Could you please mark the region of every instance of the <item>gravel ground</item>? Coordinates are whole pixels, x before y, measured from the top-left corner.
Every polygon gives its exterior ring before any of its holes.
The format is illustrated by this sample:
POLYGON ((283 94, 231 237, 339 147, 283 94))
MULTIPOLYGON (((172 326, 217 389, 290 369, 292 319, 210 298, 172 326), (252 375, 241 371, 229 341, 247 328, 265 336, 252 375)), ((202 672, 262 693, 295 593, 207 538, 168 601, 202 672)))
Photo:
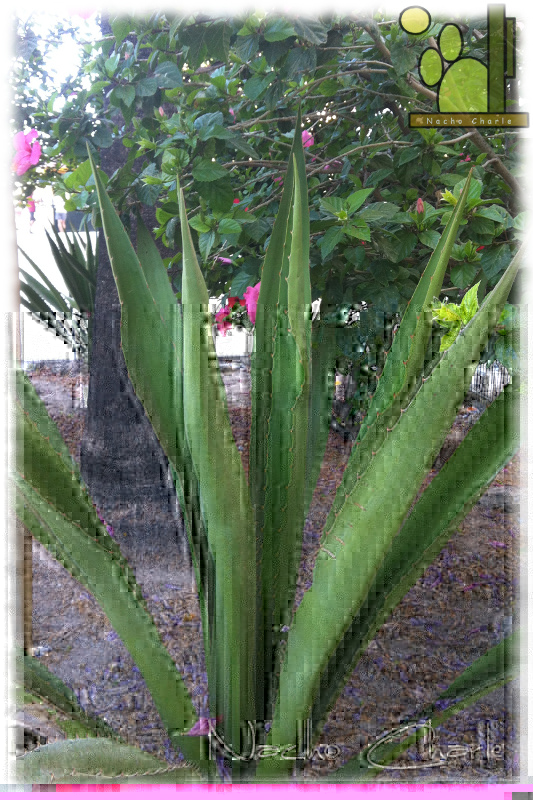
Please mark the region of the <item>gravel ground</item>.
MULTIPOLYGON (((488 502, 477 504, 434 562, 397 607, 363 656, 330 714, 320 741, 338 746, 338 760, 329 763, 315 756, 305 772, 314 781, 411 717, 488 648, 498 643, 517 621, 517 584, 519 568, 519 513, 515 506, 504 510, 502 498, 519 489, 520 454, 497 476, 488 502)), ((171 748, 142 677, 95 600, 39 544, 35 542, 33 633, 42 661, 75 691, 84 709, 102 716, 130 743, 176 764, 183 758, 171 748)), ((149 549, 139 549, 133 540, 157 518, 157 509, 143 509, 144 523, 138 526, 136 509, 101 509, 134 569, 162 638, 187 685, 198 713, 207 716, 207 678, 194 580, 178 546, 153 540, 149 549)), ((435 730, 435 742, 443 756, 442 768, 384 770, 376 783, 509 783, 518 781, 517 681, 495 691, 435 730)), ((322 470, 305 528, 296 603, 311 584, 313 563, 317 553, 320 533, 351 449, 342 435, 331 430, 322 470)), ((61 405, 72 391, 72 375, 57 376, 43 369, 34 371, 32 379, 57 422, 75 458, 78 452, 85 411, 71 407, 66 414, 61 405)), ((250 420, 248 377, 241 372, 224 372, 235 439, 247 470, 250 420)), ((63 735, 59 728, 54 733, 48 717, 48 742, 63 735)), ((413 767, 414 751, 400 765, 413 767)), ((464 418, 457 418, 456 429, 464 425, 464 418)))

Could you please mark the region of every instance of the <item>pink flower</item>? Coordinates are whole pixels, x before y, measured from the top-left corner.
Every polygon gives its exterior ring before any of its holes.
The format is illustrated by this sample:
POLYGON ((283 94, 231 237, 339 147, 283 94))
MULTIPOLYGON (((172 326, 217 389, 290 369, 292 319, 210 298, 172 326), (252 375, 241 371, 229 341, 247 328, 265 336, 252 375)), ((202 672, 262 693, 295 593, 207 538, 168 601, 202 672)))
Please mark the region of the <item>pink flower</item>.
POLYGON ((231 309, 235 306, 237 302, 242 306, 246 305, 245 304, 245 300, 237 297, 229 297, 227 306, 231 309))
POLYGON ((470 155, 467 155, 466 158, 460 160, 460 163, 469 162, 471 161, 471 159, 470 155))
POLYGON ((280 187, 283 185, 283 179, 280 177, 278 177, 273 179, 273 182, 278 183, 279 183, 280 187))
POLYGON ((324 165, 323 170, 324 172, 328 172, 331 171, 337 173, 341 171, 343 165, 342 161, 338 160, 335 160, 329 164, 324 165))
POLYGON ((253 287, 248 287, 244 293, 244 298, 248 315, 252 324, 255 324, 256 317, 256 313, 257 305, 261 282, 259 282, 253 287))
POLYGON ((225 264, 231 264, 233 263, 231 259, 223 257, 217 257, 217 261, 218 261, 225 264))
POLYGON ((41 145, 37 142, 32 144, 39 134, 36 130, 32 129, 28 134, 24 134, 22 131, 17 133, 14 138, 14 145, 17 151, 13 161, 13 166, 18 176, 22 175, 38 162, 41 155, 41 145))
POLYGON ((106 522, 104 518, 101 513, 99 508, 96 508, 97 515, 100 520, 104 525, 109 535, 113 538, 114 538, 114 530, 112 526, 106 522))
POLYGON ((306 148, 310 147, 310 146, 314 145, 314 138, 310 131, 306 130, 302 131, 302 137, 303 147, 306 148))
POLYGON ((227 330, 231 329, 232 325, 230 317, 231 309, 230 305, 226 305, 225 307, 218 312, 215 316, 218 332, 225 336, 227 331, 227 330))
POLYGON ((85 10, 72 13, 72 16, 76 16, 86 20, 88 19, 96 13, 97 12, 93 9, 94 10, 85 10))
POLYGON ((161 105, 158 109, 158 111, 161 117, 165 117, 165 112, 162 106, 161 105))
POLYGON ((233 204, 239 204, 240 202, 240 200, 236 198, 236 199, 233 200, 233 204))
POLYGON ((480 247, 476 248, 476 252, 480 251, 480 250, 484 249, 485 246, 478 246, 480 247))
POLYGON ((187 734, 187 735, 191 736, 208 735, 210 731, 210 727, 213 731, 217 722, 221 722, 222 718, 221 717, 213 718, 209 718, 201 717, 194 725, 191 729, 187 734))
POLYGON ((419 214, 423 214, 424 212, 424 203, 422 199, 418 197, 416 207, 418 215, 419 214))
POLYGON ((228 330, 232 329, 232 324, 230 318, 226 318, 221 321, 222 322, 217 323, 217 328, 219 333, 225 336, 228 330))
POLYGON ((230 107, 229 110, 229 114, 233 116, 235 119, 235 113, 234 109, 230 107))
POLYGON ((229 316, 231 310, 229 305, 226 305, 223 309, 219 310, 215 315, 215 319, 217 322, 223 319, 224 317, 229 316))

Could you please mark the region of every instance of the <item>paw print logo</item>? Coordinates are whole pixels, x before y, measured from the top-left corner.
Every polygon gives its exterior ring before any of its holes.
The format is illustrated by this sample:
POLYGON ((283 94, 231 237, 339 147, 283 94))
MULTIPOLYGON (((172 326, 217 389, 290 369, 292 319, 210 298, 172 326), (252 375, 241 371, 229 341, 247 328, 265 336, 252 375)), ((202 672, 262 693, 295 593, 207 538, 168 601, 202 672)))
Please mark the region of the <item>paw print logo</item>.
MULTIPOLYGON (((463 55, 465 46, 461 29, 454 23, 444 24, 437 38, 437 47, 428 47, 422 52, 418 67, 421 80, 427 87, 436 87, 438 111, 445 113, 481 113, 492 112, 503 113, 505 109, 505 90, 506 78, 515 77, 515 18, 506 18, 503 5, 488 6, 487 66, 477 58, 463 55)), ((399 19, 401 28, 408 34, 423 34, 430 28, 431 18, 426 9, 413 5, 402 12, 399 19)))
MULTIPOLYGON (((440 112, 486 112, 488 108, 488 74, 487 67, 477 59, 469 57, 460 58, 464 48, 463 36, 457 25, 450 23, 443 26, 437 38, 438 48, 429 47, 423 51, 419 61, 419 73, 422 81, 429 87, 437 87, 437 107, 440 112)), ((431 17, 424 8, 412 7, 403 11, 400 17, 400 25, 407 33, 416 34, 423 33, 430 28, 431 17)))

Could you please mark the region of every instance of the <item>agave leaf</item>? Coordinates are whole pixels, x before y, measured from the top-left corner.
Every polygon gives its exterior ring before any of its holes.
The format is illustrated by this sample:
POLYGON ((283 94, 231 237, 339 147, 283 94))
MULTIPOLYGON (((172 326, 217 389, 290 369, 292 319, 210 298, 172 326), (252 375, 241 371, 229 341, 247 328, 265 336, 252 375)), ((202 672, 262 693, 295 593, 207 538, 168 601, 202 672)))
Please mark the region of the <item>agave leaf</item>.
MULTIPOLYGON (((132 591, 133 575, 126 573, 120 560, 97 539, 91 538, 86 531, 61 514, 25 481, 18 476, 16 480, 16 515, 35 538, 41 542, 79 582, 88 588, 102 608, 139 668, 167 730, 188 730, 194 720, 194 711, 182 680, 170 656, 162 644, 153 621, 140 597, 140 590, 132 591)), ((96 533, 103 539, 103 530, 96 533)))
POLYGON ((183 323, 181 307, 177 303, 169 281, 168 276, 160 255, 141 217, 137 221, 137 250, 140 265, 161 319, 166 320, 176 319, 172 331, 176 355, 176 361, 174 368, 176 414, 175 414, 181 464, 178 473, 172 463, 170 467, 180 506, 182 510, 194 569, 200 604, 205 653, 209 659, 209 628, 207 590, 209 584, 214 585, 214 563, 208 547, 207 535, 200 508, 198 485, 185 435, 183 415, 183 323))
POLYGON ((306 471, 306 490, 304 515, 307 516, 320 473, 329 435, 332 403, 334 391, 336 330, 332 325, 319 325, 313 330, 311 379, 306 471))
MULTIPOLYGON (((448 688, 431 704, 421 711, 415 720, 402 723, 401 729, 430 727, 435 729, 443 724, 450 718, 488 694, 517 677, 519 660, 516 651, 518 643, 518 632, 515 632, 485 653, 457 677, 448 688), (451 701, 444 710, 435 711, 445 701, 451 701)), ((373 767, 372 763, 393 767, 392 762, 418 739, 416 731, 399 742, 386 741, 392 737, 384 737, 379 745, 375 742, 368 746, 359 754, 326 778, 324 782, 367 782, 383 770, 373 767)), ((421 768, 424 761, 411 769, 421 768)), ((446 760, 437 765, 445 765, 446 760)))
POLYGON ((169 766, 164 762, 135 747, 100 739, 90 738, 57 742, 39 748, 28 753, 17 761, 17 780, 24 783, 41 784, 86 784, 131 783, 135 784, 150 783, 201 783, 201 774, 189 767, 178 768, 169 766))
POLYGON ((372 460, 352 491, 344 493, 342 485, 339 489, 343 502, 322 551, 317 556, 312 587, 304 596, 288 636, 287 654, 282 668, 276 717, 268 740, 277 746, 295 741, 297 721, 308 719, 319 685, 319 680, 336 646, 359 611, 384 557, 407 514, 426 473, 430 468, 463 399, 480 354, 499 316, 518 270, 521 253, 510 264, 499 283, 486 298, 478 313, 465 328, 422 386, 397 424, 390 430, 378 450, 372 452, 372 460), (306 670, 304 681, 302 674, 303 664, 306 670))
MULTIPOLYGON (((21 295, 20 299, 22 304, 26 306, 35 315, 49 315, 52 317, 56 314, 47 304, 39 293, 31 286, 21 281, 20 286, 21 295), (26 298, 23 297, 22 293, 26 294, 26 298)), ((40 320, 42 324, 44 324, 44 320, 42 317, 40 320)))
POLYGON ((74 300, 78 308, 80 308, 80 301, 82 298, 83 289, 81 287, 81 280, 79 275, 70 268, 70 255, 61 241, 55 243, 50 235, 47 231, 46 234, 47 238, 55 261, 66 285, 70 295, 74 300))
POLYGON ((36 659, 27 655, 23 655, 24 688, 33 695, 64 714, 68 715, 69 720, 76 723, 76 728, 82 736, 102 736, 122 741, 121 737, 103 720, 97 717, 93 717, 86 713, 79 705, 75 695, 63 682, 36 659))
POLYGON ((250 452, 250 487, 255 510, 260 593, 258 614, 263 621, 257 644, 258 670, 258 706, 256 719, 268 719, 272 712, 271 704, 276 690, 283 626, 289 623, 294 597, 305 515, 306 447, 310 398, 311 298, 309 271, 309 219, 300 113, 298 112, 295 135, 279 209, 263 265, 256 317, 255 345, 252 363, 252 426, 250 452))
MULTIPOLYGON (((188 449, 185 439, 183 416, 183 396, 182 313, 171 288, 165 268, 152 240, 141 220, 138 224, 138 258, 117 214, 108 198, 97 170, 90 156, 98 193, 105 233, 113 271, 122 305, 121 342, 130 379, 147 413, 170 464, 182 508, 187 509, 183 494, 191 491, 184 472, 188 449)), ((198 571, 196 578, 200 587, 198 571)), ((196 551, 193 547, 193 559, 196 551)))
MULTIPOLYGON (((516 650, 518 637, 518 632, 506 638, 470 665, 438 698, 419 713, 416 718, 402 722, 397 729, 371 743, 340 768, 322 777, 320 783, 369 783, 383 773, 383 769, 405 769, 393 765, 394 761, 413 744, 417 741, 423 729, 436 729, 452 717, 478 700, 517 677, 519 660, 516 650), (391 740, 411 729, 415 731, 398 742, 391 740), (443 701, 452 700, 444 710, 436 710, 443 701)), ((288 765, 266 758, 261 764, 261 782, 284 783, 292 782, 286 773, 288 765)), ((301 783, 316 783, 316 778, 306 778, 297 772, 297 781, 301 783)), ((436 769, 447 762, 434 759, 436 769)), ((420 762, 409 769, 420 769, 425 762, 420 762)))
POLYGON ((419 499, 385 557, 360 608, 333 654, 321 679, 320 690, 314 703, 311 716, 312 744, 317 740, 329 709, 335 702, 358 659, 389 615, 443 548, 459 524, 519 447, 519 427, 516 420, 518 397, 514 385, 509 384, 483 414, 419 499))
MULTIPOLYGON (((57 266, 60 271, 69 291, 79 308, 85 310, 92 310, 94 301, 94 295, 96 288, 96 277, 89 272, 83 254, 79 253, 80 261, 76 255, 68 250, 58 234, 55 233, 55 243, 47 231, 46 234, 57 266)), ((67 238, 70 248, 72 243, 67 238)))
MULTIPOLYGON (((19 269, 19 273, 25 280, 26 284, 21 282, 21 291, 27 291, 28 285, 41 298, 49 303, 55 310, 67 313, 71 310, 70 309, 61 297, 61 303, 57 303, 56 295, 47 289, 48 288, 23 269, 19 269)), ((51 312, 52 308, 47 307, 51 312)), ((42 310, 40 307, 38 310, 42 310)))
MULTIPOLYGON (((20 247, 19 249, 26 260, 30 263, 32 267, 43 281, 45 286, 53 297, 54 301, 53 306, 59 311, 67 313, 71 310, 62 296, 36 264, 20 247)), ((26 273, 20 270, 26 278, 26 273)), ((36 290, 40 293, 39 288, 36 286, 36 290)))
POLYGON ((208 293, 195 253, 187 220, 183 192, 178 191, 182 239, 183 375, 187 390, 183 396, 185 431, 198 481, 200 506, 206 523, 209 545, 216 567, 215 616, 211 637, 212 678, 210 688, 213 717, 221 717, 225 741, 237 753, 241 749, 241 723, 255 718, 256 552, 253 509, 240 455, 234 442, 221 375, 217 363, 208 311, 208 293))
POLYGON ((77 480, 83 483, 79 469, 71 455, 56 425, 50 417, 46 408, 26 374, 18 368, 15 374, 15 391, 16 401, 35 426, 37 430, 49 443, 61 458, 68 469, 75 475, 77 480))
MULTIPOLYGON (((121 222, 106 193, 99 174, 90 155, 98 194, 106 241, 122 307, 121 316, 121 341, 129 376, 136 392, 144 407, 166 455, 177 475, 182 475, 184 451, 182 373, 182 326, 181 311, 169 286, 166 290, 160 274, 163 264, 153 258, 153 248, 147 253, 146 235, 141 226, 139 232, 145 270, 141 265, 121 222)), ((164 270, 164 281, 168 280, 164 270)))
POLYGON ((172 737, 172 741, 173 747, 178 748, 182 753, 187 763, 197 770, 202 777, 202 782, 209 783, 217 782, 217 776, 216 759, 210 752, 209 736, 205 735, 198 735, 180 734, 172 737))
POLYGON ((95 508, 64 453, 56 451, 57 435, 45 436, 47 429, 53 434, 53 422, 46 423, 35 407, 35 398, 31 398, 30 410, 25 412, 20 403, 16 403, 18 455, 15 476, 17 517, 40 542, 84 585, 92 592, 139 667, 164 723, 168 730, 187 730, 194 720, 194 711, 180 675, 161 641, 132 572, 116 544, 98 518, 95 508))

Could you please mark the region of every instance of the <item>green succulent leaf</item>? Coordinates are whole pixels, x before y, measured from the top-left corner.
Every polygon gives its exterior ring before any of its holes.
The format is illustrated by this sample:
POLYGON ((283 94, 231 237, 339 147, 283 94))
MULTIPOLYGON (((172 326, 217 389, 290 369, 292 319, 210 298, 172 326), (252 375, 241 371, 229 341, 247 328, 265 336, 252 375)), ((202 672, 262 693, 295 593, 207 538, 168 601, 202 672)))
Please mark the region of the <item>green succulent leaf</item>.
MULTIPOLYGON (((284 627, 289 620, 295 592, 303 529, 306 473, 306 450, 310 396, 311 296, 309 273, 309 219, 302 138, 295 135, 280 206, 264 262, 257 308, 255 346, 252 363, 252 425, 250 455, 250 484, 256 519, 256 532, 260 554, 261 618, 265 621, 257 643, 258 663, 258 711, 256 719, 268 719, 276 689, 284 627)), ((298 114, 295 130, 300 131, 300 118, 298 114)))
POLYGON ((200 506, 206 524, 208 543, 216 567, 215 608, 209 643, 210 675, 210 699, 214 717, 222 717, 223 740, 238 752, 240 747, 240 725, 245 720, 255 718, 254 684, 255 676, 255 595, 256 589, 255 566, 256 561, 253 513, 246 479, 241 459, 233 438, 222 380, 217 364, 208 309, 209 298, 206 285, 198 264, 187 222, 183 193, 178 188, 182 237, 183 268, 182 289, 183 324, 183 375, 187 390, 183 396, 184 423, 186 435, 198 484, 200 506), (232 690, 228 691, 228 679, 232 690))
MULTIPOLYGON (((456 678, 446 691, 440 694, 436 701, 421 711, 416 719, 402 723, 399 733, 414 728, 415 732, 408 736, 398 743, 393 742, 391 734, 368 746, 359 754, 329 776, 325 782, 366 782, 383 771, 387 767, 394 769, 393 761, 411 745, 415 743, 420 729, 431 727, 435 729, 442 725, 449 719, 481 698, 517 677, 519 661, 517 652, 518 632, 509 636, 478 659, 456 678), (449 701, 445 710, 435 710, 446 701, 449 701), (377 763, 381 767, 373 767, 377 763)), ((436 766, 440 766, 442 762, 436 761, 436 766)))
POLYGON ((437 556, 463 519, 501 470, 517 452, 519 445, 519 427, 518 423, 519 391, 511 383, 486 410, 436 476, 413 508, 377 572, 361 606, 329 661, 327 670, 322 678, 320 691, 314 703, 311 718, 315 743, 327 714, 342 689, 345 681, 353 670, 358 659, 389 615, 437 556))
POLYGON ((88 737, 102 736, 122 741, 121 737, 101 719, 89 715, 79 706, 75 694, 41 663, 37 659, 25 654, 21 659, 24 676, 23 680, 25 689, 34 697, 46 703, 46 707, 52 707, 66 716, 76 727, 78 735, 88 737))
POLYGON ((120 553, 118 546, 108 533, 79 478, 76 469, 69 463, 63 448, 56 449, 59 432, 53 433, 54 423, 45 418, 46 411, 39 413, 34 399, 26 406, 16 402, 17 441, 21 444, 13 479, 16 489, 16 516, 26 527, 96 598, 141 671, 165 725, 171 730, 187 730, 194 720, 194 711, 180 675, 161 641, 130 567, 120 553), (53 435, 45 436, 47 430, 53 435))
MULTIPOLYGON (((307 719, 318 690, 319 681, 333 650, 332 643, 343 636, 352 619, 358 612, 383 558, 401 527, 425 475, 430 468, 457 412, 457 408, 468 387, 479 356, 486 344, 490 332, 496 324, 517 272, 520 260, 517 256, 491 294, 487 296, 478 313, 436 365, 429 377, 416 393, 399 420, 380 437, 373 438, 373 448, 367 465, 349 486, 341 484, 336 496, 337 507, 332 524, 326 526, 322 549, 316 560, 312 590, 306 593, 296 613, 288 635, 287 650, 280 677, 280 688, 275 718, 268 740, 275 745, 295 741, 298 720, 307 719), (302 663, 312 665, 305 681, 298 678, 302 663), (383 487, 387 487, 390 501, 383 507, 383 487)), ((424 285, 424 274, 418 287, 424 285)), ((402 325, 409 317, 406 311, 402 325)))
POLYGON ((67 740, 43 746, 28 753, 17 762, 17 780, 26 784, 88 784, 131 783, 135 784, 150 783, 197 783, 201 781, 201 774, 190 767, 176 768, 170 767, 164 762, 135 747, 106 740, 92 738, 88 739, 67 740))

